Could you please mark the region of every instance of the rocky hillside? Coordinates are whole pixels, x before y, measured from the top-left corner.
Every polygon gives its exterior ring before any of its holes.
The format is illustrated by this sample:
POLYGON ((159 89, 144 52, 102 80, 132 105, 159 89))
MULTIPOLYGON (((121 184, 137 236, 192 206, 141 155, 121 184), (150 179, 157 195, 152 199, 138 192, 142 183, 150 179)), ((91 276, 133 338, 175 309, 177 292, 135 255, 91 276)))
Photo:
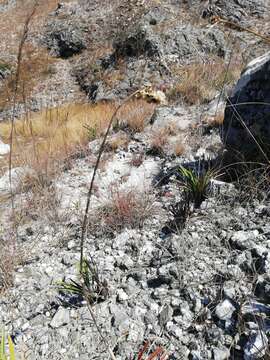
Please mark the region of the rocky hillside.
POLYGON ((270 126, 270 3, 262 0, 202 0, 92 0, 41 1, 3 0, 0 4, 1 51, 0 72, 0 328, 12 337, 18 359, 82 359, 153 360, 178 359, 249 360, 270 358, 270 249, 269 146, 270 126))

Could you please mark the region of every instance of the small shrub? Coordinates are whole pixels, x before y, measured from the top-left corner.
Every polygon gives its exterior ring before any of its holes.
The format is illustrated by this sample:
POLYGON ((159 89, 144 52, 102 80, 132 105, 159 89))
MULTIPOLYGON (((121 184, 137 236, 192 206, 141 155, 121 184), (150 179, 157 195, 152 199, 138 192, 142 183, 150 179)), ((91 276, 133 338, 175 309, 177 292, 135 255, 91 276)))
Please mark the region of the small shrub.
POLYGON ((148 341, 146 341, 142 348, 140 350, 138 354, 133 357, 131 357, 135 360, 164 360, 168 359, 168 354, 166 350, 161 346, 152 346, 155 344, 150 344, 150 342, 148 341))
POLYGON ((96 139, 97 135, 97 127, 96 125, 92 126, 84 125, 84 126, 86 129, 88 134, 87 134, 88 136, 88 140, 90 141, 94 141, 92 140, 96 139))
POLYGON ((166 228, 167 229, 171 232, 178 232, 182 230, 185 226, 188 219, 191 213, 191 200, 190 195, 187 191, 183 193, 183 198, 175 204, 172 204, 169 209, 169 210, 173 217, 173 219, 167 223, 166 228))
POLYGON ((5 62, 0 61, 0 72, 7 73, 11 71, 11 65, 5 62))

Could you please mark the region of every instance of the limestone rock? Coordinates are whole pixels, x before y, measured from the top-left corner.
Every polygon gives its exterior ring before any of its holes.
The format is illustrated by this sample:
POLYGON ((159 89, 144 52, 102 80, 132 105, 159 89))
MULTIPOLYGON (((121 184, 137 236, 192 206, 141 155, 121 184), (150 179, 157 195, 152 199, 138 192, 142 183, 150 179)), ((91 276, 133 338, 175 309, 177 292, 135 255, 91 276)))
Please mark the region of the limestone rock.
POLYGON ((225 111, 224 124, 221 133, 222 140, 227 148, 240 153, 247 158, 263 157, 262 151, 269 152, 268 148, 270 133, 270 68, 270 51, 264 55, 251 61, 243 72, 231 96, 228 100, 225 111))

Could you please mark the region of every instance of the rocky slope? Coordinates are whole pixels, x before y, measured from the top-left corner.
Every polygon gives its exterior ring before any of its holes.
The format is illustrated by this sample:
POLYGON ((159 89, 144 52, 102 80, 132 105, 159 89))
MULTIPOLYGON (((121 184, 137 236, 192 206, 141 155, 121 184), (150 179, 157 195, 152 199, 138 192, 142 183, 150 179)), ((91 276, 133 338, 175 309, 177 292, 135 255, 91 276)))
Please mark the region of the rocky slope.
MULTIPOLYGON (((269 44, 262 38, 270 36, 269 5, 261 0, 235 1, 125 1, 78 1, 49 2, 34 16, 27 43, 37 51, 45 51, 50 60, 50 70, 40 71, 31 81, 26 77, 30 95, 23 102, 19 96, 15 115, 19 116, 25 112, 75 102, 119 101, 147 84, 153 94, 161 91, 167 102, 156 105, 141 131, 133 131, 127 126, 118 126, 111 131, 95 183, 84 255, 96 266, 91 275, 94 322, 82 297, 60 290, 59 282, 78 281, 79 248, 82 220, 88 189, 101 140, 90 141, 86 149, 67 162, 45 187, 46 191, 35 191, 21 183, 23 170, 31 177, 31 169, 22 169, 12 175, 14 195, 11 200, 8 173, 0 179, 1 238, 0 246, 0 325, 12 336, 17 352, 27 359, 109 359, 108 343, 116 359, 266 359, 270 356, 269 343, 270 256, 269 219, 270 213, 268 167, 251 167, 246 163, 239 167, 229 167, 231 154, 224 150, 226 141, 220 139, 218 115, 223 114, 227 96, 235 103, 236 90, 231 91, 245 63, 269 50, 269 44), (183 178, 179 165, 201 176, 209 173, 212 178, 207 187, 207 195, 199 205, 184 197, 183 178), (259 36, 243 30, 253 28, 259 36), (148 343, 147 351, 140 355, 140 350, 148 343)), ((261 95, 260 101, 269 98, 267 80, 260 88, 259 79, 268 79, 269 59, 267 54, 267 62, 257 67, 246 89, 251 102, 255 93, 261 95)), ((0 24, 5 23, 4 19, 20 13, 20 1, 7 1, 1 6, 0 24)), ((2 92, 13 73, 15 49, 11 45, 3 60, 4 64, 10 63, 10 72, 3 75, 2 92)), ((1 119, 10 118, 12 107, 9 101, 3 103, 1 119)), ((227 101, 225 128, 230 120, 231 109, 227 101)), ((4 48, 6 39, 1 39, 0 48, 4 48)), ((30 70, 34 59, 29 54, 30 70)))

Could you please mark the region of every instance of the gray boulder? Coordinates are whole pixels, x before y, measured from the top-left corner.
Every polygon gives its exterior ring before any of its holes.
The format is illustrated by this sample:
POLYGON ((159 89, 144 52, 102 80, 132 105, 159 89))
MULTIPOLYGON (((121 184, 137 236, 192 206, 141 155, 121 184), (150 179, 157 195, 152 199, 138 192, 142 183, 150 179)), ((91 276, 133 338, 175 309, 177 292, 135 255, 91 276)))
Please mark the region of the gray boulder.
POLYGON ((250 62, 246 68, 242 73, 241 77, 227 102, 223 127, 221 133, 222 140, 226 147, 240 153, 246 158, 254 158, 263 156, 262 151, 269 153, 270 123, 270 51, 264 55, 250 62))

